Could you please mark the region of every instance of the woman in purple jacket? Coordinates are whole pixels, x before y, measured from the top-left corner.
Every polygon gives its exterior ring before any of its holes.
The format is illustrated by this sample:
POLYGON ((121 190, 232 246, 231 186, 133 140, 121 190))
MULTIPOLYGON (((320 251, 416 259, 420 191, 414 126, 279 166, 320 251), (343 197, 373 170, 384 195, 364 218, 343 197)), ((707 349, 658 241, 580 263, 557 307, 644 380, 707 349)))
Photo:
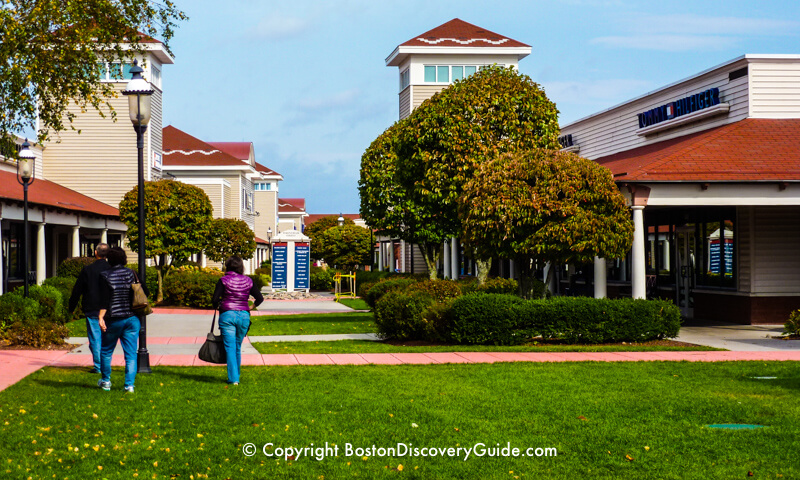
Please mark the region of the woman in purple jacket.
POLYGON ((248 302, 250 295, 254 298, 254 309, 264 301, 263 296, 250 277, 244 275, 244 265, 242 259, 236 255, 226 259, 225 266, 226 272, 216 285, 212 300, 213 306, 219 309, 219 325, 227 355, 227 371, 229 384, 238 385, 240 378, 241 356, 241 346, 250 326, 250 308, 248 302))

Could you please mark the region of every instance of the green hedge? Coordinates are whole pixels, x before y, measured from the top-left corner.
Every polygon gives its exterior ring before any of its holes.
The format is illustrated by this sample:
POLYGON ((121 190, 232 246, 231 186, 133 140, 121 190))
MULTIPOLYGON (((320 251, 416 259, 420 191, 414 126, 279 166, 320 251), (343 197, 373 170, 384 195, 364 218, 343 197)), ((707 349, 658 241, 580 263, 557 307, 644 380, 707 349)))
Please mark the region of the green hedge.
MULTIPOLYGON (((147 296, 152 304, 158 292, 158 271, 156 267, 146 266, 146 280, 145 280, 149 295, 147 296)), ((126 267, 134 271, 138 277, 139 273, 138 264, 127 264, 126 267)))
POLYGON ((61 293, 55 287, 34 285, 29 288, 29 298, 23 297, 23 288, 18 288, 0 297, 0 336, 12 345, 30 346, 38 348, 54 344, 62 344, 69 333, 64 323, 66 311, 61 293))
POLYGON ((800 310, 794 310, 790 315, 788 321, 784 325, 784 335, 800 336, 800 310))
POLYGON ((433 323, 426 320, 425 315, 426 310, 435 304, 435 300, 426 292, 416 291, 404 291, 395 289, 387 292, 377 300, 374 313, 375 322, 379 335, 383 338, 393 338, 402 340, 411 339, 429 339, 436 333, 433 323))
POLYGON ((366 295, 362 297, 371 308, 376 308, 376 302, 384 295, 390 291, 399 289, 403 290, 417 281, 410 278, 398 278, 396 279, 389 279, 381 281, 373 285, 366 291, 366 295))
POLYGON ((196 270, 176 270, 166 277, 163 287, 164 303, 168 305, 182 306, 198 308, 212 308, 212 297, 217 282, 222 275, 222 272, 212 272, 196 270))
POLYGON ((57 268, 56 275, 59 277, 68 277, 77 278, 84 267, 95 262, 97 258, 93 257, 73 257, 63 260, 57 268))
POLYGON ((436 301, 440 302, 458 297, 462 294, 460 286, 457 282, 450 280, 426 280, 410 284, 405 290, 408 291, 422 292, 427 294, 436 301))
POLYGON ((335 272, 331 269, 326 269, 319 267, 312 266, 310 273, 310 288, 314 290, 331 291, 334 287, 334 276, 335 272))
POLYGON ((64 322, 70 321, 73 318, 79 318, 83 317, 83 314, 80 302, 79 302, 75 312, 69 312, 67 311, 69 299, 77 279, 74 277, 53 277, 46 279, 43 283, 44 286, 48 286, 56 289, 61 295, 64 308, 64 322))
POLYGON ((550 340, 560 340, 570 343, 588 344, 644 341, 678 336, 681 321, 680 310, 669 301, 620 299, 616 300, 578 297, 558 297, 547 300, 524 301, 516 297, 497 294, 473 294, 457 298, 448 312, 442 329, 446 338, 453 343, 510 345, 524 343, 537 336, 550 340))

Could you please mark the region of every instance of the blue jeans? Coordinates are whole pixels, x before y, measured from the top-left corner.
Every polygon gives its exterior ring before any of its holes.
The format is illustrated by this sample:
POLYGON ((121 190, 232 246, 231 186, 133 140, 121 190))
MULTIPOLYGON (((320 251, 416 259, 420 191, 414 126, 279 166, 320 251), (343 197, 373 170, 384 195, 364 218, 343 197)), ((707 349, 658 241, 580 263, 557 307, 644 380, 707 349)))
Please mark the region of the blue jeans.
POLYGON ((240 379, 241 355, 241 346, 250 326, 250 311, 241 311, 231 310, 221 312, 219 318, 219 326, 227 356, 227 365, 228 383, 238 383, 240 379))
POLYGON ((137 356, 138 340, 140 328, 140 320, 136 315, 125 319, 106 320, 106 331, 102 333, 101 362, 101 380, 105 382, 110 382, 112 355, 118 341, 121 343, 124 354, 125 362, 125 387, 134 386, 135 379, 137 371, 137 356))
POLYGON ((90 348, 93 359, 93 363, 95 370, 100 371, 101 332, 102 334, 99 324, 99 320, 98 316, 86 317, 87 334, 90 348))

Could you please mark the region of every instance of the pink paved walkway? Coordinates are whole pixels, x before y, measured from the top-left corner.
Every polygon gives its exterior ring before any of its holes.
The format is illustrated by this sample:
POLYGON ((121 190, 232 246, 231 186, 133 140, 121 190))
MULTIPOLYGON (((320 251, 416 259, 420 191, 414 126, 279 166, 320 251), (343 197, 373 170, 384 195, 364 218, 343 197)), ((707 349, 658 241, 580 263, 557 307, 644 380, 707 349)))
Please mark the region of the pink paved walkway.
MULTIPOLYGON (((297 310, 265 310, 261 311, 255 310, 250 312, 252 316, 294 315, 299 314, 321 314, 336 313, 329 310, 316 310, 301 309, 297 310)), ((158 314, 172 314, 195 315, 202 315, 209 316, 213 315, 214 310, 197 309, 167 308, 157 307, 153 309, 153 313, 158 314)), ((309 300, 287 300, 284 302, 298 302, 309 301, 309 300)))
MULTIPOLYGON (((277 366, 308 365, 363 365, 372 364, 389 365, 412 364, 476 363, 519 362, 576 362, 585 361, 608 362, 649 361, 688 361, 709 362, 732 361, 800 361, 800 351, 770 351, 756 352, 718 351, 672 352, 571 352, 555 353, 533 352, 456 352, 400 353, 330 354, 254 354, 242 356, 242 365, 277 366)), ((91 363, 91 354, 74 354, 64 351, 6 350, 0 352, 0 391, 44 366, 71 367, 89 367, 91 363)), ((151 366, 216 366, 202 361, 195 355, 151 355, 151 366)), ((124 366, 122 355, 115 355, 111 365, 124 366)), ((196 338, 188 338, 182 343, 195 343, 196 338)))

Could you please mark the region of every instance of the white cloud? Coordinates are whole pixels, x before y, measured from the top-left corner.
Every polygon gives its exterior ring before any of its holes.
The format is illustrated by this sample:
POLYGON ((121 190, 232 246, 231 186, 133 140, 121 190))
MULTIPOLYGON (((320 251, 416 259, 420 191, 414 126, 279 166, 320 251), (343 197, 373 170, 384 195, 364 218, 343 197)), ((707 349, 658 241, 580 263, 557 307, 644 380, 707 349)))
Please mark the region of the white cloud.
POLYGON ((260 39, 279 40, 298 36, 311 28, 311 24, 308 20, 296 17, 290 17, 278 15, 272 15, 262 19, 256 26, 249 31, 249 36, 260 39))
POLYGON ((571 103, 599 102, 607 106, 626 98, 631 98, 643 93, 653 86, 650 82, 634 79, 606 79, 608 80, 585 81, 570 81, 566 82, 562 81, 548 82, 543 83, 548 98, 556 102, 571 103))
POLYGON ((590 43, 611 47, 644 50, 651 50, 673 52, 699 50, 705 51, 720 50, 734 46, 738 42, 736 38, 724 36, 714 36, 667 34, 650 35, 610 36, 593 38, 590 43))

